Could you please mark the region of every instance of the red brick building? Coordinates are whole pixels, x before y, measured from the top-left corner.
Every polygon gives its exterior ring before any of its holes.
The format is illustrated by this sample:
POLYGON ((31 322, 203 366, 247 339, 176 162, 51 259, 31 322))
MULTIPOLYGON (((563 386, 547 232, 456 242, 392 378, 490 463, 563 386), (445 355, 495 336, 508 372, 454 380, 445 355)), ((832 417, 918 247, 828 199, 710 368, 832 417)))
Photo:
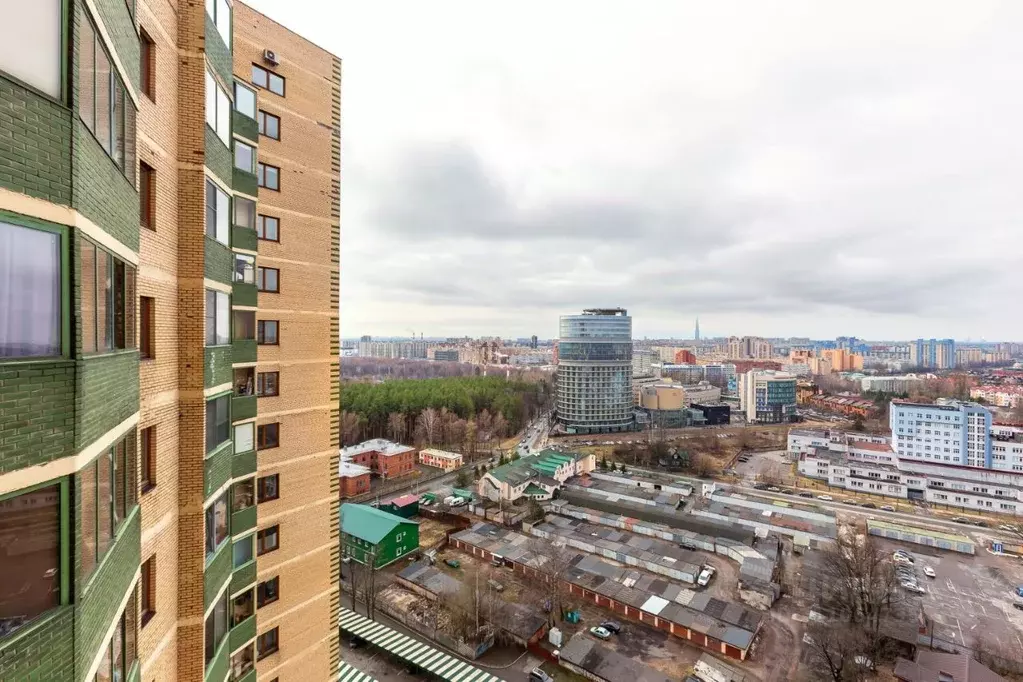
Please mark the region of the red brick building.
POLYGON ((371 473, 368 467, 363 466, 346 461, 342 458, 339 467, 339 497, 342 499, 359 495, 370 490, 370 483, 371 473))
POLYGON ((417 449, 412 446, 407 446, 384 439, 373 439, 341 450, 341 459, 346 462, 368 468, 371 472, 385 479, 408 475, 415 471, 417 449))
POLYGON ((692 351, 685 349, 677 349, 674 355, 674 364, 696 364, 697 360, 695 355, 692 351))

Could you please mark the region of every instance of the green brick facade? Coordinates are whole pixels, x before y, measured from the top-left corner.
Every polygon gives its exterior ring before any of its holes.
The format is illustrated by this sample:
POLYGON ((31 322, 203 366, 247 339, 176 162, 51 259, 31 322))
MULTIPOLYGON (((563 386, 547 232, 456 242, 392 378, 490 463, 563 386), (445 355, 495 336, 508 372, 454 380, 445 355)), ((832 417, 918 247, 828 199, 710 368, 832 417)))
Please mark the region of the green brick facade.
POLYGON ((232 348, 229 344, 224 346, 214 346, 206 347, 204 351, 204 384, 206 388, 210 388, 231 382, 232 378, 232 348))
POLYGON ((0 187, 63 205, 71 205, 71 113, 69 109, 22 86, 0 75, 0 187))
POLYGON ((74 443, 75 409, 75 362, 68 360, 0 364, 0 474, 49 462, 72 454, 74 443))
POLYGON ((206 44, 206 55, 215 72, 229 91, 233 89, 232 85, 234 81, 233 72, 233 59, 231 50, 225 43, 213 22, 207 13, 205 30, 206 44))
POLYGON ((207 500, 232 478, 232 443, 228 442, 217 449, 204 460, 204 496, 207 500))
POLYGON ((217 135, 213 129, 205 125, 205 163, 207 167, 225 187, 230 187, 232 182, 233 164, 232 152, 217 135))
POLYGON ((207 236, 205 240, 205 254, 204 271, 205 277, 214 281, 230 285, 233 277, 233 255, 230 249, 214 239, 207 236))
POLYGON ((75 650, 74 627, 75 609, 71 606, 64 606, 53 610, 38 622, 0 640, 0 680, 23 680, 54 681, 75 679, 75 650))
POLYGON ((204 575, 204 602, 206 609, 210 606, 232 574, 232 543, 229 538, 207 563, 204 575))
POLYGON ((76 426, 76 439, 79 449, 94 441, 138 411, 139 407, 139 360, 137 351, 119 351, 114 353, 86 357, 77 361, 76 426))

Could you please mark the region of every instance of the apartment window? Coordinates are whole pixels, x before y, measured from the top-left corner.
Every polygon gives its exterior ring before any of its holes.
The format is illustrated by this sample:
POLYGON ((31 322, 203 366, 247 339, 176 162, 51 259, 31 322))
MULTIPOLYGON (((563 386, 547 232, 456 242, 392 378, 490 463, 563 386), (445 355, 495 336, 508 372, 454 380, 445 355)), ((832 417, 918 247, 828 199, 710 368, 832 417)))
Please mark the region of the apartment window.
POLYGON ((262 634, 257 637, 256 645, 259 659, 266 657, 278 651, 278 628, 276 627, 262 634))
POLYGON ((273 293, 279 293, 279 269, 273 268, 258 267, 256 281, 258 291, 273 293))
POLYGON ((266 581, 259 583, 257 587, 257 605, 261 608, 275 602, 279 599, 279 577, 275 577, 266 581))
POLYGON ((118 681, 125 679, 127 672, 136 661, 137 653, 136 649, 135 602, 138 592, 134 592, 129 600, 128 605, 117 621, 110 641, 102 655, 95 679, 99 681, 113 680, 118 681))
MULTIPOLYGON (((256 323, 255 319, 256 311, 235 310, 233 314, 234 318, 234 334, 233 338, 236 340, 254 340, 256 323)), ((238 370, 235 370, 237 379, 238 370)), ((251 393, 246 393, 245 395, 251 395, 251 393)), ((251 371, 250 367, 247 371, 251 371)))
POLYGON ((279 474, 273 474, 264 477, 260 477, 257 482, 257 499, 259 503, 275 500, 279 498, 279 474))
POLYGON ((257 176, 258 186, 263 188, 280 191, 280 168, 272 165, 261 163, 257 163, 257 176))
POLYGON ((279 526, 275 525, 265 529, 261 530, 257 532, 257 554, 260 556, 279 549, 279 526))
POLYGON ((156 426, 151 426, 140 431, 140 469, 141 491, 144 495, 156 486, 157 479, 156 474, 156 450, 157 446, 156 435, 156 426))
POLYGON ((236 569, 248 563, 254 559, 254 546, 255 534, 252 533, 240 539, 236 539, 232 544, 232 553, 233 567, 236 569))
POLYGON ((230 395, 223 395, 206 402, 205 410, 206 444, 206 452, 210 453, 230 438, 230 428, 229 409, 230 395))
POLYGON ((279 218, 259 214, 257 222, 257 237, 262 240, 279 242, 279 218))
POLYGON ((206 508, 205 515, 206 557, 210 557, 225 543, 229 536, 228 507, 227 493, 225 492, 206 508))
POLYGON ((136 504, 137 481, 135 465, 136 459, 135 445, 136 433, 131 433, 97 456, 93 462, 79 472, 76 478, 77 493, 81 503, 80 523, 81 527, 79 552, 81 560, 82 575, 87 576, 106 554, 129 512, 136 504))
POLYGON ((275 448, 279 446, 279 422, 257 426, 257 449, 259 450, 275 448))
MULTIPOLYGON (((85 125, 93 134, 101 147, 133 186, 135 182, 134 136, 136 115, 134 106, 126 95, 124 86, 109 56, 90 19, 86 16, 81 25, 78 44, 79 58, 79 115, 85 125), (128 135, 133 137, 128 143, 128 135)), ((32 37, 42 34, 32 30, 32 37)), ((16 42, 24 42, 25 36, 16 42)))
POLYGON ((252 83, 259 87, 270 91, 283 97, 285 94, 285 79, 279 75, 253 63, 252 68, 252 83))
POLYGON ((232 655, 230 661, 230 680, 238 680, 248 673, 253 670, 255 661, 254 645, 251 643, 232 655))
POLYGON ((231 47, 231 9, 226 0, 206 0, 206 11, 228 49, 231 47))
POLYGON ((215 183, 207 177, 206 184, 206 215, 205 232, 208 237, 215 239, 226 246, 230 246, 230 225, 231 219, 229 207, 230 203, 229 195, 225 192, 215 183))
POLYGON ((235 482, 232 486, 232 501, 231 508, 233 514, 248 508, 255 504, 255 478, 249 478, 244 480, 235 482))
POLYGON ((257 396, 264 397, 273 397, 279 395, 279 372, 261 372, 257 374, 257 383, 256 390, 257 396))
MULTIPOLYGON (((31 228, 0 221, 0 330, 0 358, 59 356, 62 351, 62 260, 61 235, 57 232, 31 228)), ((83 310, 86 304, 83 291, 83 310)))
POLYGON ((37 0, 18 7, 17 13, 8 13, 0 27, 0 69, 54 99, 61 98, 61 57, 62 3, 58 0, 37 0))
POLYGON ((155 598, 156 580, 156 574, 155 557, 151 557, 141 565, 140 592, 141 601, 140 610, 141 616, 140 627, 144 627, 152 618, 156 612, 156 602, 155 598))
POLYGON ((224 594, 217 598, 213 609, 206 619, 205 624, 205 661, 208 666, 220 645, 224 640, 228 631, 228 596, 225 589, 224 594))
POLYGON ((242 283, 251 284, 255 284, 255 257, 248 255, 235 253, 234 281, 242 283))
POLYGON ((153 168, 144 162, 140 161, 139 166, 140 223, 144 227, 155 231, 155 172, 153 168))
POLYGON ((142 91, 150 100, 155 102, 155 75, 156 65, 155 54, 156 50, 154 42, 146 31, 143 28, 140 32, 140 51, 141 87, 142 91))
POLYGON ((252 421, 244 424, 240 424, 234 427, 234 453, 237 454, 250 451, 254 449, 255 424, 252 421))
POLYGON ((242 197, 236 196, 234 199, 234 225, 251 229, 255 229, 255 223, 256 209, 254 201, 242 197))
POLYGON ((239 170, 249 173, 254 173, 255 169, 256 152, 254 147, 248 144, 235 140, 234 143, 234 167, 239 170))
POLYGON ((210 289, 206 289, 205 321, 205 342, 206 346, 225 345, 230 343, 230 298, 228 294, 210 289))
POLYGON ((139 298, 139 341, 140 359, 151 359, 155 357, 155 298, 143 296, 139 298))
POLYGON ((135 348, 135 269, 87 240, 80 239, 81 280, 82 350, 86 353, 135 348))
POLYGON ((254 90, 243 84, 236 81, 234 84, 235 106, 235 110, 249 118, 256 119, 256 94, 254 90))
POLYGON ((257 344, 262 345, 278 345, 279 341, 278 332, 280 323, 276 320, 261 320, 257 322, 257 344))
POLYGON ((231 626, 235 627, 253 615, 255 611, 254 589, 250 589, 231 599, 231 626))
POLYGON ((228 95, 215 78, 211 71, 207 69, 205 77, 205 119, 207 124, 217 135, 226 146, 230 147, 231 141, 230 116, 231 107, 228 95))
POLYGON ((280 140, 280 118, 261 109, 258 113, 258 133, 274 140, 280 140))
POLYGON ((62 599, 60 592, 62 510, 60 506, 61 491, 59 483, 6 497, 0 504, 0 573, 4 578, 0 582, 0 637, 5 636, 29 623, 36 617, 59 605, 62 599))

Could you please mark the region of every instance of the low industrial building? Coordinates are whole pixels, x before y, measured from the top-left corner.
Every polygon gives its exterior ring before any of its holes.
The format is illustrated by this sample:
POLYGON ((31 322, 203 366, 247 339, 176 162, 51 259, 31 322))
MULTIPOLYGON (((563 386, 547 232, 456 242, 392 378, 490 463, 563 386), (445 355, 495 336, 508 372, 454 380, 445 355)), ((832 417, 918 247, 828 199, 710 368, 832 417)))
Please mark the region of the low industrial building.
POLYGON ((463 465, 463 456, 459 453, 450 452, 437 449, 428 448, 419 451, 419 462, 424 465, 439 468, 448 471, 458 468, 463 465))
POLYGON ((481 498, 497 501, 513 502, 524 497, 540 500, 552 499, 555 490, 559 489, 568 478, 593 471, 596 465, 595 455, 591 454, 564 453, 548 449, 535 456, 522 458, 490 470, 480 478, 476 485, 476 491, 481 498))
POLYGON ((971 555, 975 553, 975 543, 967 536, 930 528, 900 524, 874 519, 868 519, 867 523, 868 533, 872 535, 971 555))
POLYGON ((691 404, 691 408, 702 413, 705 425, 709 426, 724 425, 730 424, 731 412, 731 406, 725 403, 716 402, 695 402, 691 404))
POLYGON ((371 561, 376 568, 383 567, 401 558, 414 553, 419 550, 419 528, 418 523, 367 505, 346 503, 341 508, 342 553, 344 557, 364 565, 371 561))
POLYGON ((694 516, 742 526, 752 529, 758 535, 762 537, 772 533, 784 535, 795 538, 799 537, 828 542, 836 537, 837 531, 834 519, 827 521, 789 513, 785 507, 764 505, 771 508, 760 509, 739 504, 740 500, 721 497, 702 498, 690 512, 694 516))
POLYGON ((419 509, 419 496, 412 494, 406 494, 379 506, 380 509, 387 512, 407 519, 418 515, 419 509))
MULTIPOLYGON (((593 556, 576 553, 564 580, 564 587, 573 596, 582 598, 607 609, 622 617, 642 622, 730 658, 744 661, 764 621, 763 615, 736 603, 727 602, 709 595, 706 591, 696 592, 660 577, 612 564, 593 556)), ((472 528, 450 535, 449 543, 486 561, 499 556, 504 563, 523 575, 542 578, 537 569, 543 566, 545 557, 532 553, 527 536, 489 523, 476 523, 472 528)))
POLYGON ((559 663, 569 670, 598 682, 672 682, 672 678, 666 676, 656 670, 633 659, 620 654, 589 636, 579 633, 560 649, 559 663))
POLYGON ((416 448, 404 445, 380 438, 367 441, 341 449, 341 456, 342 460, 367 467, 375 474, 385 479, 393 478, 411 474, 415 472, 416 455, 416 448))

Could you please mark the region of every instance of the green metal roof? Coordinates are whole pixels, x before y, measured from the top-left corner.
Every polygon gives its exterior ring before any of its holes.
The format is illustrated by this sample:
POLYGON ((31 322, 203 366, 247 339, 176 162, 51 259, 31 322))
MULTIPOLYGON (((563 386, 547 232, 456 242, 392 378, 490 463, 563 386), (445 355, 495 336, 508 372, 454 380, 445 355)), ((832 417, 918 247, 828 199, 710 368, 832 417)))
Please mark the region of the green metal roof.
POLYGON ((524 489, 523 494, 526 495, 546 495, 551 494, 543 488, 531 483, 524 489))
POLYGON ((342 661, 339 670, 339 675, 336 682, 378 682, 375 678, 342 661))
POLYGON ((446 682, 504 682, 500 678, 416 639, 396 631, 387 626, 342 607, 340 625, 341 630, 351 633, 384 650, 435 675, 446 682))
POLYGON ((377 544, 398 525, 418 523, 367 505, 346 503, 342 506, 342 532, 373 544, 377 544))

